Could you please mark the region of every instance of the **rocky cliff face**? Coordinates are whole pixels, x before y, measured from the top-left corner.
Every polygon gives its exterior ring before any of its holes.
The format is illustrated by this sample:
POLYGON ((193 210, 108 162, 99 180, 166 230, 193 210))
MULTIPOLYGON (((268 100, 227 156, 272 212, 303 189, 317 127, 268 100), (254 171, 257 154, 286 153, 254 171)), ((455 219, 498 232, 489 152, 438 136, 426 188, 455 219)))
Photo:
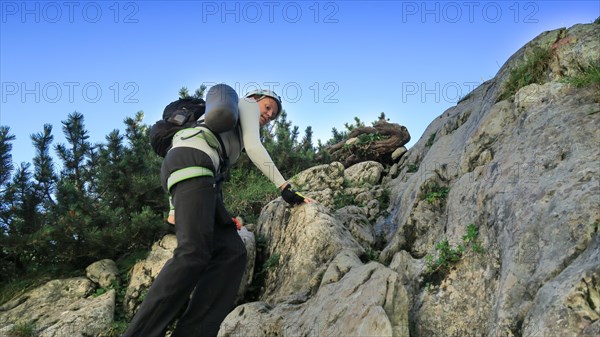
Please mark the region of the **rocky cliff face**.
POLYGON ((392 208, 398 211, 393 218, 399 229, 381 255, 381 261, 401 274, 409 293, 411 334, 417 336, 440 336, 447 333, 499 336, 597 335, 600 330, 600 250, 598 232, 600 217, 599 163, 600 146, 598 87, 574 88, 560 81, 564 76, 576 74, 583 64, 598 63, 600 55, 600 25, 588 24, 544 33, 519 50, 500 70, 496 77, 477 88, 469 97, 445 112, 428 127, 422 139, 400 160, 400 175, 389 183, 392 189, 392 208), (445 273, 430 278, 424 265, 428 253, 438 257, 443 250, 433 246, 446 237, 450 243, 460 244, 469 224, 477 226, 484 253, 466 255, 445 273), (549 55, 541 84, 531 84, 519 89, 513 97, 497 101, 511 79, 510 71, 525 63, 535 50, 547 50, 549 55), (445 198, 430 203, 432 185, 448 194, 445 198))
MULTIPOLYGON (((495 77, 474 90, 471 94, 431 123, 419 142, 405 154, 383 179, 383 185, 375 185, 364 200, 380 200, 374 190, 390 188, 389 218, 378 220, 373 228, 365 218, 365 208, 353 213, 350 208, 330 209, 309 205, 288 211, 272 203, 263 210, 259 231, 269 238, 269 253, 279 253, 281 266, 269 273, 261 302, 242 305, 224 321, 223 331, 227 337, 243 333, 250 325, 255 336, 285 335, 289 329, 294 335, 309 336, 320 330, 324 336, 356 335, 411 336, 589 336, 600 334, 600 239, 598 233, 600 218, 600 130, 600 107, 597 87, 576 88, 563 82, 565 76, 577 76, 585 64, 598 64, 600 57, 600 25, 590 24, 543 33, 512 56, 495 77), (375 243, 368 237, 383 235, 385 246, 377 262, 366 263, 359 258, 375 243), (522 87, 512 85, 520 71, 530 66, 539 67, 536 82, 522 87), (540 53, 546 56, 534 62, 540 53)), ((333 166, 299 178, 300 184, 327 207, 343 187, 326 181, 335 181, 341 169, 333 166)))
MULTIPOLYGON (((279 198, 266 205, 257 224, 241 234, 257 263, 247 269, 246 280, 254 279, 259 301, 241 304, 223 321, 220 336, 600 336, 600 129, 600 88, 592 86, 577 88, 562 81, 566 76, 578 76, 587 64, 600 64, 600 24, 589 24, 543 33, 514 54, 493 78, 434 120, 414 147, 407 151, 398 149, 391 157, 396 163, 388 168, 372 160, 346 167, 340 162, 314 167, 294 177, 293 182, 321 203, 290 208, 279 198), (535 83, 514 86, 518 73, 531 66, 538 68, 535 83)), ((38 289, 0 308, 0 332, 8 331, 23 315, 48 324, 39 330, 46 336, 60 336, 57 331, 71 325, 70 336, 96 336, 99 326, 85 323, 74 314, 102 307, 105 311, 95 314, 106 328, 115 299, 112 291, 96 297, 90 296, 96 287, 89 281, 109 283, 113 274, 91 269, 89 276, 43 286, 61 295, 68 287, 73 293, 57 313, 37 314, 32 308, 57 300, 38 289)), ((176 244, 170 235, 156 244, 148 259, 135 266, 125 301, 131 313, 176 244)), ((241 293, 250 285, 244 281, 241 293)))

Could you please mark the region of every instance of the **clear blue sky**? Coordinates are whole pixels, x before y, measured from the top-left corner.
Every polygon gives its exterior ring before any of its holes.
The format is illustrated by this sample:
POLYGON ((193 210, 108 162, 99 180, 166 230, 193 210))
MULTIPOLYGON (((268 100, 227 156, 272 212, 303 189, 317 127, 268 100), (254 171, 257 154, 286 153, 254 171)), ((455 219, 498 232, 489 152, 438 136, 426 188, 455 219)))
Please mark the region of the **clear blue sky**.
POLYGON ((600 1, 249 1, 89 1, 0 1, 0 125, 9 126, 16 137, 12 153, 15 164, 33 159, 34 153, 29 134, 40 132, 45 122, 54 125, 55 143, 65 143, 61 123, 73 110, 84 114, 91 142, 101 142, 112 129, 124 129, 123 119, 141 110, 145 112, 145 123, 150 124, 159 118, 165 105, 177 98, 177 90, 184 85, 193 91, 204 83, 228 83, 240 91, 270 87, 281 95, 290 120, 302 130, 312 125, 315 139, 328 140, 333 126, 339 130, 355 116, 370 124, 383 111, 391 121, 406 126, 413 137, 409 147, 418 140, 429 123, 479 84, 493 77, 504 62, 523 45, 542 32, 581 23, 590 23, 600 16, 600 1))

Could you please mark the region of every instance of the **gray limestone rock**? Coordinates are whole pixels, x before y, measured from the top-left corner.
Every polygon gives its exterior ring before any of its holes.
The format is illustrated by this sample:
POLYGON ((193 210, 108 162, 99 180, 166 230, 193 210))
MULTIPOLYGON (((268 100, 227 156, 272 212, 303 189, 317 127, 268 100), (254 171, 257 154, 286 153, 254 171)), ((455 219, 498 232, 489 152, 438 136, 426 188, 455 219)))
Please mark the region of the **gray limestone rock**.
POLYGON ((225 320, 221 326, 220 335, 225 337, 243 335, 260 337, 275 336, 389 336, 408 337, 408 302, 407 293, 398 278, 398 274, 375 261, 364 265, 358 263, 356 256, 352 257, 346 251, 337 256, 333 265, 344 266, 344 270, 350 269, 338 280, 334 277, 321 286, 316 294, 305 302, 296 304, 281 303, 273 307, 263 302, 253 302, 237 307, 225 320))
POLYGON ((402 146, 395 150, 391 155, 393 161, 395 162, 399 161, 399 160, 407 151, 406 147, 402 146))
POLYGON ((118 270, 117 266, 115 262, 109 259, 105 259, 96 262, 90 265, 86 269, 86 275, 89 279, 98 284, 102 287, 107 288, 111 286, 118 278, 118 270))
POLYGON ((353 165, 347 168, 344 172, 344 178, 348 180, 351 186, 361 186, 366 184, 371 185, 376 185, 379 181, 384 168, 382 164, 374 161, 365 161, 353 165))
POLYGON ((546 334, 581 335, 598 330, 595 296, 598 286, 598 250, 597 243, 599 214, 600 148, 600 107, 596 90, 592 87, 576 88, 561 82, 562 77, 575 71, 579 60, 600 55, 600 38, 600 24, 589 24, 544 33, 515 53, 494 78, 474 90, 469 97, 448 110, 430 124, 420 141, 401 158, 398 176, 390 181, 391 207, 395 212, 391 221, 398 224, 398 230, 380 256, 380 262, 393 264, 404 280, 418 279, 407 287, 411 300, 410 321, 412 335, 441 336, 474 332, 478 335, 507 336, 546 334), (479 238, 484 254, 466 254, 444 274, 427 284, 425 256, 436 253, 438 243, 447 239, 452 246, 460 244, 469 223, 479 227, 479 238), (497 101, 512 69, 523 61, 535 46, 550 49, 551 63, 544 81, 522 87, 509 99, 497 101), (432 184, 449 189, 443 198, 436 198, 426 186, 432 184), (419 167, 416 172, 408 173, 408 163, 419 167), (403 259, 392 258, 402 252, 403 259))
POLYGON ((266 238, 268 247, 267 256, 269 268, 266 272, 264 293, 261 298, 268 303, 276 303, 284 301, 297 293, 310 292, 319 286, 324 267, 343 249, 350 249, 359 253, 363 250, 348 228, 343 225, 340 220, 331 215, 326 208, 319 204, 307 204, 289 209, 285 203, 277 199, 266 206, 262 211, 259 220, 258 234, 266 238))
POLYGON ((0 333, 4 333, 8 336, 13 327, 20 324, 31 324, 36 335, 42 337, 56 337, 71 336, 75 337, 94 336, 108 329, 113 324, 115 304, 115 290, 110 290, 98 296, 94 296, 95 286, 93 282, 84 277, 67 279, 53 280, 41 286, 28 292, 12 301, 7 303, 0 308, 0 333))

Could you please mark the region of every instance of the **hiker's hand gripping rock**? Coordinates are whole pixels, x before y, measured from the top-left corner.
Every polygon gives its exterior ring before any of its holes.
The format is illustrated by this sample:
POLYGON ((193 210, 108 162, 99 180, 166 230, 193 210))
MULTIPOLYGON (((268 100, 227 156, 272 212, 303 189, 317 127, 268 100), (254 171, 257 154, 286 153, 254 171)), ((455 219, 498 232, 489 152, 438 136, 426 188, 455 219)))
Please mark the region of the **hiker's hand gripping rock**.
POLYGON ((289 204, 293 206, 304 203, 311 203, 316 201, 312 199, 304 196, 300 193, 296 191, 291 188, 291 184, 287 183, 283 189, 281 193, 282 198, 289 204))

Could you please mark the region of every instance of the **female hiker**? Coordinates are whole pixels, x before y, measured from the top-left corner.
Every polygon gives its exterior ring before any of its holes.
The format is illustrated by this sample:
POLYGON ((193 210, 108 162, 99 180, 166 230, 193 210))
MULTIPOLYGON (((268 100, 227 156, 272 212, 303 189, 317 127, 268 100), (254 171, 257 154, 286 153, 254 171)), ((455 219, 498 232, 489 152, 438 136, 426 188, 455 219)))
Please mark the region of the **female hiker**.
MULTIPOLYGON (((282 198, 291 205, 315 202, 293 190, 275 166, 260 140, 259 128, 274 120, 282 110, 281 98, 269 90, 258 90, 238 99, 236 94, 232 100, 237 102, 239 121, 233 129, 216 135, 203 124, 179 131, 173 138, 172 145, 166 155, 161 168, 161 183, 169 193, 175 210, 175 228, 178 245, 170 259, 157 276, 123 337, 163 337, 170 323, 190 299, 187 307, 179 318, 172 337, 194 337, 217 336, 220 324, 232 309, 246 264, 246 249, 238 234, 233 220, 224 207, 221 192, 221 173, 228 160, 235 164, 244 148, 251 161, 281 190, 282 198)), ((234 90, 221 84, 218 90, 208 92, 206 120, 210 118, 209 113, 211 99, 221 100, 224 106, 232 102, 222 101, 234 90), (220 97, 210 96, 221 89, 220 97)))

